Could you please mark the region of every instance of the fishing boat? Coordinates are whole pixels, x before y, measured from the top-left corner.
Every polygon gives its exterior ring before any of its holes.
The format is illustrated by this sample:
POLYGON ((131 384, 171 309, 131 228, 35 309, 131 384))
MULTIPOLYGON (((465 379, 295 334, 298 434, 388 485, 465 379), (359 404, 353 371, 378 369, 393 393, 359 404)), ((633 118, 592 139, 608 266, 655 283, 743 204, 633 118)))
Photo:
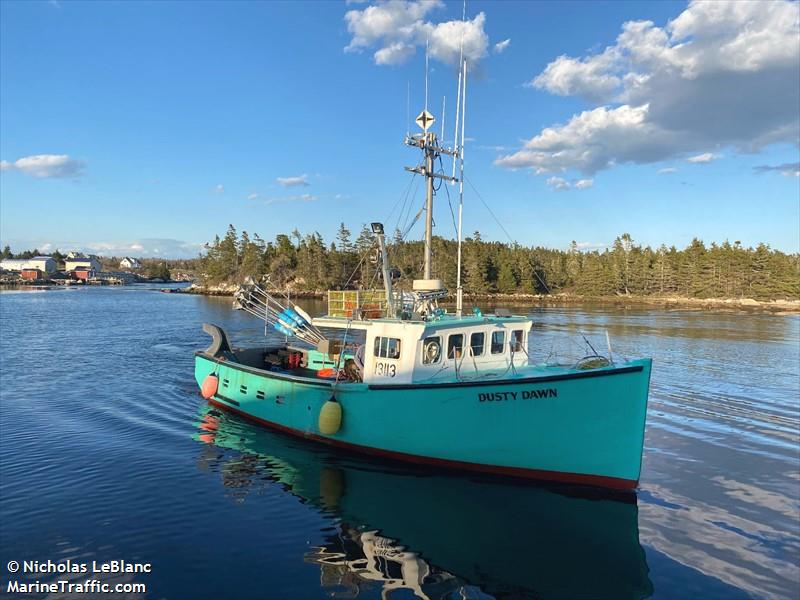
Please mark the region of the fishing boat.
POLYGON ((464 167, 464 124, 467 66, 462 58, 459 78, 454 145, 448 149, 431 129, 435 119, 425 106, 416 121, 422 132, 406 135, 404 143, 421 151, 422 161, 409 171, 426 179, 424 266, 422 278, 414 280, 408 291, 397 290, 397 271, 392 269, 382 223, 372 223, 383 285, 381 290, 337 290, 328 292, 328 314, 314 318, 263 282, 250 282, 237 291, 235 304, 286 337, 282 343, 243 349, 232 347, 224 330, 213 324, 203 325, 214 341, 207 349, 195 353, 195 376, 203 396, 211 403, 263 425, 321 443, 378 456, 439 467, 623 489, 636 488, 640 475, 651 363, 647 358, 618 362, 596 351, 570 364, 531 361, 530 350, 540 343, 532 329, 533 319, 500 310, 488 315, 476 308, 468 313, 463 308, 461 256, 464 167), (433 207, 436 182, 459 185, 456 311, 448 312, 438 304, 449 295, 444 285, 432 272, 433 207), (434 168, 443 155, 453 159, 452 176, 434 168))

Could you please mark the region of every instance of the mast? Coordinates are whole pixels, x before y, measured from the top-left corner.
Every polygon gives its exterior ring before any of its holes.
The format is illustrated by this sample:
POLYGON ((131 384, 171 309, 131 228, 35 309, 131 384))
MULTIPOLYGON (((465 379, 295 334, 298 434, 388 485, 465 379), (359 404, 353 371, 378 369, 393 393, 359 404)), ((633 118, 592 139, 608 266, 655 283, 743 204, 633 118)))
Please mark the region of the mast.
POLYGON ((424 109, 416 119, 417 124, 423 129, 423 133, 407 136, 404 141, 405 144, 419 148, 424 152, 424 165, 416 167, 405 167, 407 171, 421 175, 426 178, 426 219, 423 278, 427 280, 433 279, 432 268, 432 241, 433 219, 434 179, 439 179, 451 182, 458 182, 457 178, 434 172, 435 161, 440 155, 457 156, 457 151, 439 146, 436 134, 432 131, 427 131, 435 121, 434 115, 424 109))
MULTIPOLYGON (((446 291, 440 280, 434 278, 432 270, 433 204, 434 198, 434 179, 455 183, 463 180, 463 162, 462 153, 464 130, 463 122, 464 118, 466 77, 466 62, 463 58, 463 48, 459 66, 459 82, 457 98, 455 139, 453 149, 440 146, 435 132, 431 128, 436 119, 428 110, 427 83, 428 69, 428 54, 426 50, 426 63, 425 80, 426 86, 425 105, 422 111, 415 120, 423 132, 412 135, 407 134, 404 140, 404 144, 416 147, 423 151, 424 157, 423 163, 416 167, 406 167, 407 171, 422 175, 426 178, 425 229, 423 279, 413 281, 413 288, 420 298, 425 297, 422 304, 427 313, 436 305, 432 303, 436 298, 446 296, 446 291), (451 156, 454 160, 452 176, 434 172, 436 161, 441 155, 451 156), (457 179, 455 171, 457 158, 461 160, 461 170, 457 179), (459 110, 461 110, 461 147, 458 138, 459 130, 459 110)), ((458 235, 458 256, 457 315, 462 316, 461 257, 463 189, 463 183, 460 189, 458 235)), ((442 111, 444 116, 445 103, 443 99, 442 111)), ((441 131, 444 132, 444 117, 441 131)))
POLYGON ((433 225, 432 221, 433 211, 433 168, 435 155, 434 144, 436 138, 434 132, 424 134, 428 142, 425 146, 426 196, 426 223, 425 238, 424 261, 424 279, 432 279, 432 231, 433 225))

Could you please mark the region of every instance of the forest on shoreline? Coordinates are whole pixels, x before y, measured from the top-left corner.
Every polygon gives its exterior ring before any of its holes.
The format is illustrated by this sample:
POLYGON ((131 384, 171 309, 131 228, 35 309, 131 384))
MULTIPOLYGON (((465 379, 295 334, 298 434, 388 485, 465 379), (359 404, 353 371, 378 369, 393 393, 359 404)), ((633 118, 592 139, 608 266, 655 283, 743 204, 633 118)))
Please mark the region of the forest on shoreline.
MULTIPOLYGON (((582 251, 574 241, 567 250, 533 247, 483 240, 476 231, 463 243, 462 276, 465 294, 474 296, 503 295, 567 296, 579 298, 610 298, 751 299, 762 302, 778 300, 800 301, 800 254, 787 254, 762 243, 754 248, 742 246, 739 241, 707 244, 696 238, 686 248, 641 246, 627 233, 620 235, 609 249, 582 251)), ((268 274, 273 286, 311 296, 329 289, 373 288, 382 286, 376 239, 365 223, 356 237, 341 223, 334 241, 327 243, 318 232, 279 234, 272 242, 229 226, 224 236, 215 238, 198 258, 169 260, 153 258, 141 259, 145 272, 160 270, 181 274, 182 279, 193 279, 202 290, 235 286, 249 277, 257 280, 268 274)), ((395 288, 410 290, 412 280, 421 276, 423 261, 423 242, 404 240, 398 230, 387 239, 391 267, 401 272, 395 288)), ((433 271, 451 292, 456 291, 457 241, 433 236, 433 271)), ((6 247, 3 256, 28 257, 39 253, 35 250, 15 255, 6 247)), ((103 267, 114 268, 119 259, 102 256, 103 267)))
MULTIPOLYGON (((800 254, 786 254, 763 243, 754 248, 742 246, 739 241, 707 244, 696 238, 683 250, 663 245, 656 249, 638 245, 627 232, 616 238, 611 248, 582 252, 574 241, 568 250, 524 246, 484 240, 476 231, 463 244, 462 277, 466 294, 569 294, 590 298, 615 296, 704 298, 750 298, 761 301, 800 299, 800 254)), ((296 230, 289 235, 279 234, 274 241, 266 241, 245 231, 239 234, 231 224, 225 235, 208 244, 206 253, 198 259, 196 282, 207 287, 240 283, 249 277, 257 279, 268 273, 274 286, 299 292, 380 287, 381 283, 375 237, 365 224, 356 237, 341 223, 335 240, 327 244, 319 233, 302 234, 296 230)), ((402 274, 396 286, 408 290, 414 278, 420 277, 423 261, 423 242, 406 241, 397 230, 387 241, 391 266, 402 274)), ((457 242, 435 236, 433 240, 433 271, 452 293, 456 287, 457 263, 457 242)))

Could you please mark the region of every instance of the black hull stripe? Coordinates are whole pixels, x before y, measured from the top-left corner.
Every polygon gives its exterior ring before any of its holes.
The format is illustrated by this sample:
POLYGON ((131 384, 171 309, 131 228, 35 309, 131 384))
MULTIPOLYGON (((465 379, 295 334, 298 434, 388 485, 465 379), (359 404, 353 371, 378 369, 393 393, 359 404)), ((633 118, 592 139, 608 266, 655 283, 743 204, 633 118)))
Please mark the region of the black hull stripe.
POLYGON ((214 398, 222 400, 230 404, 238 407, 240 404, 239 402, 230 398, 219 393, 214 394, 214 398))

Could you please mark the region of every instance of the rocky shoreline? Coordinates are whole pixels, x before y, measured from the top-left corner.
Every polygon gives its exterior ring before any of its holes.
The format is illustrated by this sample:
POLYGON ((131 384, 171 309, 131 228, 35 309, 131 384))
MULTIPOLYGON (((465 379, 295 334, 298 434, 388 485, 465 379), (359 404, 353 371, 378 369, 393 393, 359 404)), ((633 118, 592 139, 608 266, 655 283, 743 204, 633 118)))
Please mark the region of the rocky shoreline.
MULTIPOLYGON (((723 311, 761 311, 776 314, 800 314, 800 300, 783 300, 761 301, 748 298, 688 298, 673 296, 615 296, 589 297, 571 294, 560 294, 542 295, 518 293, 514 294, 489 293, 485 294, 464 294, 466 301, 480 301, 510 305, 527 306, 532 304, 539 305, 592 304, 606 304, 618 306, 649 306, 676 309, 693 309, 723 311)), ((238 287, 237 283, 212 286, 193 285, 180 289, 179 293, 184 293, 211 296, 232 296, 238 287)), ((291 298, 322 299, 327 297, 327 291, 302 291, 290 290, 291 298)), ((445 300, 444 305, 450 304, 445 300)))

